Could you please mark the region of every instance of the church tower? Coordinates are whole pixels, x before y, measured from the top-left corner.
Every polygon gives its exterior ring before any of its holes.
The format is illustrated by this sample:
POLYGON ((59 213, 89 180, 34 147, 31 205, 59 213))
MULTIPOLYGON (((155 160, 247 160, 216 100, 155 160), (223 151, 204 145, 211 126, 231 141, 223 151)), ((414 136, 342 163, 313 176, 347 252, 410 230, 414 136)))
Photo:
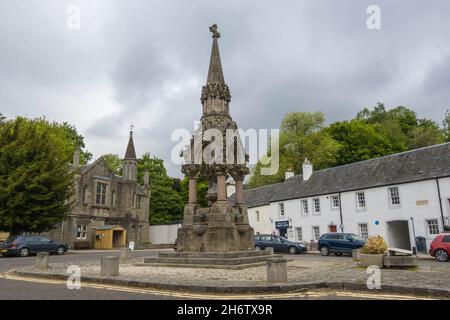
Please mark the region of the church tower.
POLYGON ((123 160, 123 178, 127 180, 136 182, 137 180, 137 159, 134 145, 133 136, 133 132, 131 129, 130 132, 129 140, 124 159, 123 160))

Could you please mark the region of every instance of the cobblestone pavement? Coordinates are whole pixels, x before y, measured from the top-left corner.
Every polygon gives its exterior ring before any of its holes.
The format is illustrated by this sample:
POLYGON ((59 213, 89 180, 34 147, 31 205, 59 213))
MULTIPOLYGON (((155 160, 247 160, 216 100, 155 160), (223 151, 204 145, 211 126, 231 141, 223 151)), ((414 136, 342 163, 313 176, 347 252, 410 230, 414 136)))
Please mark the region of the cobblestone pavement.
MULTIPOLYGON (((231 285, 256 285, 266 283, 266 266, 237 270, 179 268, 148 266, 133 266, 133 263, 142 262, 143 258, 131 260, 129 264, 120 264, 120 278, 136 279, 147 281, 173 283, 216 285, 224 286, 231 285)), ((366 283, 369 276, 365 268, 361 268, 349 257, 324 257, 313 254, 294 256, 288 264, 288 272, 289 282, 338 282, 343 281, 361 283, 366 283)), ((381 269, 381 285, 430 288, 450 290, 450 263, 442 263, 432 260, 420 260, 418 268, 406 270, 396 269, 381 269)), ((79 264, 83 275, 100 275, 100 262, 82 262, 79 264)), ((68 264, 52 264, 52 272, 62 272, 68 264)))

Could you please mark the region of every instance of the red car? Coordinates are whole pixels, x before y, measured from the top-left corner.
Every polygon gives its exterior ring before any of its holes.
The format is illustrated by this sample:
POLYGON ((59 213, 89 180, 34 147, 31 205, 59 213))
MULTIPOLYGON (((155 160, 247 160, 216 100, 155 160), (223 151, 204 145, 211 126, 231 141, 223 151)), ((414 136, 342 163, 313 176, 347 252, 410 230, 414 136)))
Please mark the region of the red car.
POLYGON ((450 233, 444 233, 439 235, 434 239, 430 245, 430 255, 435 257, 439 262, 445 262, 449 260, 450 250, 450 233))

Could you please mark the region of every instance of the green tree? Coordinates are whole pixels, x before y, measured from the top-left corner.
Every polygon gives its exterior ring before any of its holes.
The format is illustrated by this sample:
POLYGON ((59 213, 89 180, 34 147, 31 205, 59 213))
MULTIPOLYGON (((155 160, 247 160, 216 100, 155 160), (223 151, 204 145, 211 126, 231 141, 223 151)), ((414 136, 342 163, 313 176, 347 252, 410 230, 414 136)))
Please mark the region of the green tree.
POLYGON ((450 142, 450 110, 447 110, 446 113, 445 117, 443 121, 443 130, 446 142, 450 142))
POLYGON ((181 194, 175 189, 176 185, 173 179, 168 176, 162 159, 156 157, 152 157, 149 153, 145 153, 142 157, 138 159, 138 182, 143 185, 144 181, 144 173, 147 169, 149 173, 151 197, 150 204, 150 223, 152 224, 167 223, 181 219, 184 205, 181 194))
POLYGON ((414 149, 424 147, 441 143, 445 142, 445 138, 446 138, 444 133, 434 121, 427 119, 420 119, 417 126, 413 129, 410 136, 409 145, 409 149, 414 149))
POLYGON ((16 234, 23 232, 42 232, 50 230, 54 225, 63 220, 64 216, 68 213, 73 203, 72 198, 74 193, 73 178, 65 152, 58 140, 52 133, 52 125, 41 119, 32 120, 19 117, 15 120, 7 121, 0 126, 0 230, 16 234))
POLYGON ((252 175, 249 182, 249 187, 256 187, 282 181, 284 180, 284 173, 289 168, 293 170, 297 173, 301 172, 303 161, 307 158, 312 161, 317 169, 325 168, 334 164, 336 160, 336 155, 340 147, 324 129, 324 114, 320 112, 309 113, 307 112, 290 112, 283 118, 280 129, 280 146, 279 155, 280 157, 278 173, 272 176, 265 176, 261 175, 261 169, 262 165, 259 161, 252 170, 252 175))
POLYGON ((102 156, 109 169, 115 174, 117 175, 121 175, 122 169, 122 161, 119 156, 120 155, 114 154, 106 154, 102 156))
POLYGON ((370 124, 363 120, 357 119, 350 121, 344 121, 331 124, 327 130, 333 138, 339 143, 341 147, 338 153, 336 165, 341 165, 369 159, 386 155, 391 154, 395 152, 392 147, 389 140, 382 127, 378 124, 370 124))

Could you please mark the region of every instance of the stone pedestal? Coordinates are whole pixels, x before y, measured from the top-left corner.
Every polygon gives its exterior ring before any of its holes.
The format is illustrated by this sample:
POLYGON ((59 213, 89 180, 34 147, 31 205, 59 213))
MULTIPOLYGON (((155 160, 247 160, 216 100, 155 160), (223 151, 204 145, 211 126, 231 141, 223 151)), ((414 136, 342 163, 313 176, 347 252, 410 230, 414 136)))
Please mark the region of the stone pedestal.
POLYGON ((49 258, 49 253, 45 252, 39 252, 41 253, 37 253, 36 260, 35 268, 38 269, 43 270, 48 268, 49 258))
POLYGON ((418 257, 416 256, 385 256, 384 259, 384 266, 389 267, 405 267, 403 268, 412 267, 417 267, 418 265, 418 257))
POLYGON ((359 261, 361 256, 361 249, 353 249, 352 252, 352 257, 353 261, 359 261))
POLYGON ((265 252, 268 254, 273 255, 274 253, 274 248, 272 247, 267 247, 266 249, 265 247, 265 252))
POLYGON ((270 283, 278 283, 287 282, 288 279, 287 274, 287 259, 285 258, 271 258, 267 259, 267 281, 270 283))
POLYGON ((383 268, 383 266, 384 254, 361 254, 360 257, 359 265, 362 267, 368 267, 374 265, 378 266, 379 268, 383 268))
POLYGON ((126 263, 131 259, 132 255, 132 250, 129 248, 122 248, 120 254, 120 262, 122 263, 126 263))
POLYGON ((118 276, 119 274, 119 257, 117 256, 106 256, 101 258, 101 275, 104 276, 118 276))

